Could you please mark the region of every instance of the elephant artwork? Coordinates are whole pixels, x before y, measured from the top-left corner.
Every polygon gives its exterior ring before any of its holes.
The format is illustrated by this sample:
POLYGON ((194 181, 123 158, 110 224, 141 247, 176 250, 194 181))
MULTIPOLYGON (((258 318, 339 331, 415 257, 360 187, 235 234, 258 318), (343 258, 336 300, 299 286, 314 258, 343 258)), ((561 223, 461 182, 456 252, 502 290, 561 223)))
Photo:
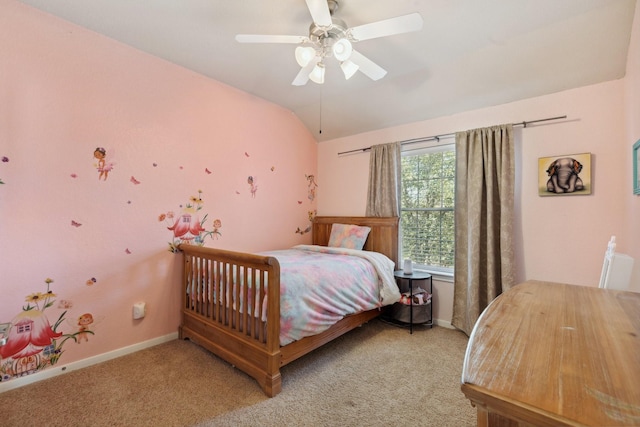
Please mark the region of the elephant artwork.
POLYGON ((541 177, 540 188, 540 195, 579 193, 580 194, 590 194, 590 154, 580 155, 565 156, 554 158, 548 158, 540 159, 540 172, 541 177))

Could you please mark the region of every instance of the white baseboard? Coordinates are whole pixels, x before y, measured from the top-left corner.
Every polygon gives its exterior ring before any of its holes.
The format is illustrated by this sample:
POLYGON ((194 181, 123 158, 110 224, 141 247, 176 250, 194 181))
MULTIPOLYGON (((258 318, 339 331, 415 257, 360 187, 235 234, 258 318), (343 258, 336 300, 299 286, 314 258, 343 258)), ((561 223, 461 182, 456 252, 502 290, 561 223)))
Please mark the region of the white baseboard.
POLYGON ((452 322, 444 320, 438 319, 434 319, 434 325, 450 329, 457 329, 450 323, 452 322))
POLYGON ((45 369, 36 373, 13 379, 6 381, 0 382, 0 393, 14 389, 46 379, 113 359, 167 342, 178 338, 178 332, 167 335, 142 342, 92 357, 84 359, 68 364, 45 369))

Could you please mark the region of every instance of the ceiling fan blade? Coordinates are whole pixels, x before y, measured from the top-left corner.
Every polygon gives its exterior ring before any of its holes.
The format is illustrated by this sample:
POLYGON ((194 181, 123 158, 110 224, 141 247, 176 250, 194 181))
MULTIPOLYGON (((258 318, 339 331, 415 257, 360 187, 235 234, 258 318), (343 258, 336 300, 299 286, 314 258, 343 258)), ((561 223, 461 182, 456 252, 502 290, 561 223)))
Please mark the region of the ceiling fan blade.
POLYGON ((309 77, 311 72, 315 66, 318 58, 316 56, 316 60, 311 61, 305 66, 301 68, 301 69, 292 83, 292 85, 297 86, 303 86, 309 81, 309 77))
POLYGON ((352 62, 359 66, 359 71, 360 71, 370 78, 375 81, 380 79, 386 75, 387 71, 360 53, 353 49, 350 59, 352 62))
POLYGON ((237 42, 244 43, 285 43, 298 44, 307 42, 308 38, 305 36, 281 35, 260 35, 242 34, 238 34, 235 38, 237 42))
POLYGON ((332 20, 327 0, 306 0, 306 2, 314 23, 318 26, 323 27, 329 26, 332 24, 332 20))
POLYGON ((423 26, 423 20, 420 14, 416 12, 411 14, 401 16, 354 27, 348 31, 356 41, 366 40, 381 37, 411 32, 421 30, 423 26))

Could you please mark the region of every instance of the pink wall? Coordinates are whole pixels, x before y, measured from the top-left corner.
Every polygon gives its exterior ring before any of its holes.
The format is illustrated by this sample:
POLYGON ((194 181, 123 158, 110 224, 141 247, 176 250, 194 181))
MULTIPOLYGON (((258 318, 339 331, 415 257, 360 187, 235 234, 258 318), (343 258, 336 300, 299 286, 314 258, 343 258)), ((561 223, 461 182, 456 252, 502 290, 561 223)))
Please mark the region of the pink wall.
MULTIPOLYGON (((632 144, 640 139, 640 4, 636 2, 636 7, 629 50, 627 58, 627 67, 625 79, 625 90, 626 134, 625 140, 627 152, 630 153, 632 144)), ((635 260, 632 281, 635 285, 636 289, 640 290, 640 238, 640 194, 627 198, 627 217, 630 245, 628 252, 635 260)), ((625 193, 628 194, 632 191, 633 171, 630 161, 626 162, 625 193)))
MULTIPOLYGON (((318 175, 324 187, 319 197, 319 214, 339 214, 362 215, 365 209, 369 154, 337 155, 337 153, 387 142, 441 134, 502 123, 517 122, 567 115, 569 119, 553 124, 533 125, 516 130, 517 161, 516 194, 517 220, 516 224, 517 280, 536 279, 596 286, 599 280, 604 251, 611 235, 617 234, 620 252, 629 250, 633 244, 628 220, 630 192, 628 176, 629 142, 624 130, 624 81, 618 80, 489 108, 325 142, 319 145, 318 175), (581 153, 592 152, 593 194, 586 196, 540 197, 537 191, 537 163, 539 157, 581 153)), ((435 281, 436 289, 435 318, 445 323, 451 321, 452 283, 435 281)))
POLYGON ((79 315, 92 313, 94 334, 80 344, 66 342, 59 364, 68 363, 176 332, 179 320, 178 290, 181 256, 167 251, 174 238, 170 220, 159 221, 159 215, 188 213, 204 221, 206 231, 213 231, 213 219, 221 219, 218 238, 206 238, 206 246, 247 251, 283 248, 310 241, 310 235, 295 233, 309 225, 308 212, 317 206, 308 196, 307 175, 317 174, 317 143, 311 135, 290 111, 128 47, 11 0, 2 0, 0 19, 0 158, 0 242, 0 323, 27 317, 37 322, 44 316, 52 326, 62 316, 57 332, 77 333, 79 315), (114 168, 100 181, 94 149, 104 147, 114 168), (145 300, 149 311, 143 320, 132 321, 132 303, 145 300), (258 189, 252 196, 247 177, 253 176, 258 189), (23 313, 28 295, 33 311, 23 313), (187 212, 187 203, 199 208, 187 212), (54 279, 48 290, 45 278, 54 279))

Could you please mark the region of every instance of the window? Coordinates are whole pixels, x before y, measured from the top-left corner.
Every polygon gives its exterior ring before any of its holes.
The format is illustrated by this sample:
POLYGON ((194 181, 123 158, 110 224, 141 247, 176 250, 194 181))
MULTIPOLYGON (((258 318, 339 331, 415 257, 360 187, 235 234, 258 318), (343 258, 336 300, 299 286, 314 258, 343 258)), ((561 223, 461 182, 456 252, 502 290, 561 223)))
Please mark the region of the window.
POLYGON ((48 358, 49 358, 55 355, 55 345, 51 344, 43 348, 42 355, 48 358))
POLYGON ((16 325, 16 330, 17 334, 27 333, 32 331, 32 327, 33 321, 27 321, 29 322, 24 322, 16 325))
POLYGON ((453 273, 455 236, 454 219, 455 187, 455 157, 454 144, 417 150, 403 153, 402 162, 401 217, 401 259, 412 259, 416 268, 438 273, 453 273))

